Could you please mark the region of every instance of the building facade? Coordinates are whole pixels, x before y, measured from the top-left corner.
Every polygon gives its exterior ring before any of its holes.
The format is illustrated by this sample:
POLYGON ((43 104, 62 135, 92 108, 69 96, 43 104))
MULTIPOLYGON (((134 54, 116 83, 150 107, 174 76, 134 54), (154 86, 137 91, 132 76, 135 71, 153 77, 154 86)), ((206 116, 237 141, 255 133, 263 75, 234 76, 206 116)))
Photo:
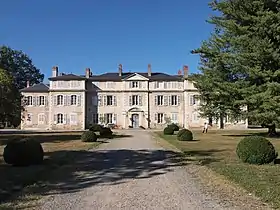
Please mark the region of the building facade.
POLYGON ((121 64, 117 72, 97 75, 93 74, 89 68, 86 69, 85 74, 81 76, 72 74, 59 74, 58 67, 53 67, 52 72, 52 76, 49 80, 49 84, 37 84, 30 86, 27 82, 27 87, 21 90, 22 95, 24 96, 25 110, 22 114, 23 118, 21 126, 22 129, 70 130, 83 130, 90 124, 113 124, 120 128, 136 128, 140 127, 149 128, 162 128, 168 123, 173 122, 183 127, 202 127, 206 119, 200 118, 197 109, 199 105, 199 101, 195 97, 198 93, 192 81, 188 80, 188 67, 184 66, 183 71, 179 71, 177 75, 169 75, 164 73, 152 72, 151 65, 148 65, 148 69, 146 73, 129 72, 124 72, 121 64))

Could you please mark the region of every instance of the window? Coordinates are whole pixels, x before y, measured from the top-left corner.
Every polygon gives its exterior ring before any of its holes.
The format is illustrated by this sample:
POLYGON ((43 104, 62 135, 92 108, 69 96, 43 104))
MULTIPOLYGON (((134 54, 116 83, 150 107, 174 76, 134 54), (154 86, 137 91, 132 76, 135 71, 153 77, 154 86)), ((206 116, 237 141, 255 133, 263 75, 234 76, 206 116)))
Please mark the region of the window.
POLYGON ((57 114, 57 124, 63 124, 63 114, 59 113, 61 114, 57 114))
POLYGON ((112 95, 108 95, 107 98, 107 104, 106 105, 108 106, 112 106, 113 104, 113 96, 112 95))
POLYGON ((161 106, 164 104, 164 99, 163 95, 159 95, 157 96, 156 97, 156 105, 161 106))
POLYGON ((196 105, 198 101, 197 100, 197 95, 190 95, 190 105, 196 105))
POLYGON ((29 114, 28 112, 26 119, 27 124, 31 124, 32 122, 32 114, 29 114))
POLYGON ((70 105, 77 105, 77 96, 75 95, 71 95, 70 100, 70 105))
POLYGON ((39 114, 38 117, 38 124, 45 124, 45 114, 39 114))
POLYGON ((177 95, 172 95, 171 98, 171 105, 174 106, 178 105, 178 99, 177 95))
POLYGON ((199 120, 199 116, 198 113, 194 112, 192 115, 192 120, 194 121, 198 121, 199 120))
POLYGON ((94 124, 98 124, 99 123, 98 120, 98 114, 96 114, 94 113, 92 117, 92 123, 94 124))
POLYGON ((77 114, 76 113, 72 113, 71 115, 70 113, 70 124, 73 125, 77 125, 77 114))
POLYGON ((26 101, 27 105, 31 106, 33 104, 32 101, 32 96, 28 96, 26 99, 26 101))
POLYGON ((158 124, 163 124, 164 122, 164 114, 162 113, 157 113, 156 116, 157 114, 156 119, 158 124))
POLYGON ((139 87, 139 83, 136 81, 132 81, 131 83, 131 87, 134 88, 138 88, 139 87))
POLYGON ((106 114, 105 115, 105 124, 109 124, 113 123, 113 114, 112 113, 108 113, 106 114))
POLYGON ((39 106, 44 106, 45 104, 45 96, 39 96, 39 106))
POLYGON ((178 121, 178 113, 171 113, 171 120, 173 123, 177 123, 178 121))
POLYGON ((63 95, 58 95, 57 98, 57 105, 63 105, 63 95))
POLYGON ((138 96, 139 95, 132 95, 132 105, 139 105, 138 96))

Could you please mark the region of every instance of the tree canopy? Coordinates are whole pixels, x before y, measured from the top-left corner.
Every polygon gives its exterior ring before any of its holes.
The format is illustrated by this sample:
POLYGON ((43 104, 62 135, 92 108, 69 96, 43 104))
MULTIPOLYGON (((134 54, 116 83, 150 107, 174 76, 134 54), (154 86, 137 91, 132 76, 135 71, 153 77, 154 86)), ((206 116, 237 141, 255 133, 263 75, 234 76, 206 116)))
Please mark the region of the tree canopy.
POLYGON ((19 90, 27 86, 26 85, 28 80, 31 84, 35 84, 39 83, 43 81, 44 75, 40 73, 40 70, 34 66, 31 59, 26 54, 21 51, 15 50, 9 47, 5 46, 0 46, 0 66, 1 70, 0 77, 0 85, 6 90, 1 92, 1 109, 0 114, 1 120, 9 124, 16 126, 20 124, 21 120, 21 109, 22 111, 21 96, 19 90))
MULTIPOLYGON (((218 11, 220 15, 214 16, 210 18, 209 23, 214 24, 215 29, 209 40, 205 41, 200 48, 193 51, 193 53, 199 53, 201 60, 202 78, 210 82, 216 80, 222 79, 221 75, 227 75, 228 77, 215 86, 227 96, 232 95, 232 98, 223 97, 222 103, 215 98, 207 99, 209 104, 221 104, 228 102, 226 107, 235 113, 240 113, 240 107, 245 106, 248 108, 246 114, 247 117, 257 123, 267 126, 271 135, 276 133, 275 127, 280 121, 280 37, 280 2, 272 0, 263 1, 263 0, 225 0, 221 1, 212 1, 210 5, 212 9, 218 11), (222 43, 226 44, 218 47, 218 49, 213 53, 213 43, 222 43), (214 62, 212 57, 218 57, 218 62, 214 62), (224 68, 219 68, 222 62, 224 68), (226 50, 223 49, 226 45, 226 50)), ((197 86, 202 85, 203 80, 197 79, 197 86)), ((200 92, 204 95, 205 91, 199 87, 200 92)))

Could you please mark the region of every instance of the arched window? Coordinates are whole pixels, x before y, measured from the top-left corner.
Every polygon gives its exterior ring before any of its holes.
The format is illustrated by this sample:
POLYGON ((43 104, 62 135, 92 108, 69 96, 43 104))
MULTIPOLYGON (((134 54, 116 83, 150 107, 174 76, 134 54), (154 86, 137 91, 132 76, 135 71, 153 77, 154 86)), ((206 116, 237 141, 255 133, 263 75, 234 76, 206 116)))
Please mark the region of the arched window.
POLYGON ((70 104, 73 105, 77 105, 77 96, 75 95, 71 95, 71 97, 70 104))
POLYGON ((58 95, 57 98, 57 105, 63 105, 63 95, 58 95))

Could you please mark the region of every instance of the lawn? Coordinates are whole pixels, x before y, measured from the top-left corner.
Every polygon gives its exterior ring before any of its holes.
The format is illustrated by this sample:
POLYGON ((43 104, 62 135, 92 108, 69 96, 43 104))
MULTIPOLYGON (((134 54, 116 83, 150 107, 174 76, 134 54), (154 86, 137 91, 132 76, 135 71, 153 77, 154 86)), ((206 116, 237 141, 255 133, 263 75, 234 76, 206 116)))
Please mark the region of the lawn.
MULTIPOLYGON (((96 147, 100 144, 105 142, 104 139, 100 139, 96 142, 87 143, 80 141, 82 132, 54 133, 45 132, 47 133, 27 134, 1 134, 0 139, 0 208, 6 207, 6 201, 13 205, 19 199, 17 195, 31 186, 35 186, 39 182, 50 183, 51 181, 58 180, 58 176, 64 180, 68 174, 69 177, 71 175, 66 173, 63 168, 71 164, 74 168, 73 162, 84 158, 89 149, 96 147), (13 137, 16 136, 23 136, 21 137, 32 136, 41 142, 45 153, 45 157, 44 164, 36 166, 22 167, 15 167, 5 164, 2 154, 5 146, 9 138, 13 137)), ((122 135, 113 135, 114 138, 124 137, 122 135)), ((74 173, 74 169, 70 173, 74 173)))
MULTIPOLYGON (((231 130, 210 130, 207 134, 203 134, 201 131, 195 130, 193 133, 195 141, 189 142, 176 141, 176 135, 168 136, 165 135, 161 132, 156 132, 156 134, 170 143, 182 151, 189 161, 192 161, 197 164, 205 165, 215 171, 233 181, 252 193, 259 197, 264 201, 270 203, 276 208, 280 208, 280 185, 279 187, 280 179, 280 165, 276 164, 263 165, 259 166, 241 163, 238 159, 235 152, 237 144, 244 136, 253 135, 266 135, 265 131, 262 132, 254 130, 247 131, 231 130)), ((269 138, 280 155, 280 138, 275 138, 273 139, 269 138)))

